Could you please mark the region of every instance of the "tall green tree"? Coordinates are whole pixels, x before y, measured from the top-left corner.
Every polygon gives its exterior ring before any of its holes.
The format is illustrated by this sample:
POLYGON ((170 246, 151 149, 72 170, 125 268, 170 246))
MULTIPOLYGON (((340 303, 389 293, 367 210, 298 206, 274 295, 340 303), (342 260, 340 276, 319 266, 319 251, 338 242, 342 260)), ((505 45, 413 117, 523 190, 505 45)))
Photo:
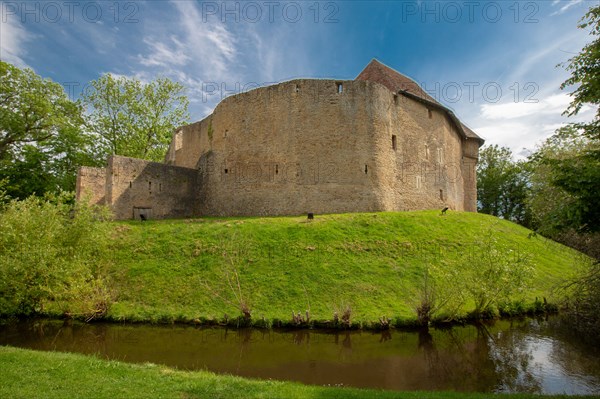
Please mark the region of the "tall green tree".
POLYGON ((589 225, 595 220, 599 220, 597 205, 597 194, 600 189, 599 163, 591 154, 598 149, 598 142, 592 140, 574 125, 568 125, 560 129, 543 143, 529 159, 531 189, 528 200, 528 206, 532 213, 537 229, 544 234, 551 236, 555 236, 561 231, 568 229, 596 231, 600 226, 589 225))
POLYGON ((64 129, 78 129, 83 123, 81 108, 78 104, 69 100, 62 86, 48 79, 44 79, 29 69, 20 69, 8 63, 0 61, 0 160, 16 157, 24 145, 33 143, 41 144, 57 136, 64 129))
POLYGON ((571 206, 569 210, 569 225, 580 230, 600 231, 600 209, 597 197, 600 187, 600 5, 596 5, 587 12, 578 25, 579 29, 589 29, 591 36, 595 38, 582 49, 580 53, 569 60, 566 69, 571 72, 571 76, 561 85, 561 89, 576 86, 575 90, 571 93, 572 100, 565 113, 569 116, 577 115, 585 105, 592 105, 596 110, 593 120, 586 123, 575 123, 574 127, 590 140, 587 145, 567 157, 555 158, 545 157, 545 163, 553 170, 552 177, 552 184, 572 196, 571 206))
POLYGON ((589 33, 594 39, 583 48, 580 53, 570 59, 564 65, 567 71, 571 72, 571 76, 560 86, 563 89, 576 86, 575 90, 571 93, 572 100, 569 106, 565 112, 566 115, 571 116, 577 115, 586 104, 590 104, 596 108, 595 118, 590 122, 577 124, 576 126, 584 131, 587 136, 593 139, 600 140, 600 22, 600 4, 589 9, 578 25, 579 29, 589 29, 589 33))
POLYGON ((478 211, 511 220, 529 226, 530 216, 526 204, 528 184, 527 170, 523 163, 513 161, 510 148, 494 145, 486 147, 481 151, 477 171, 478 211))
POLYGON ((93 137, 83 132, 84 120, 80 103, 69 100, 62 86, 48 79, 44 79, 29 69, 21 69, 4 62, 0 62, 0 180, 5 180, 4 189, 7 195, 13 198, 23 199, 31 195, 42 196, 47 193, 54 193, 74 190, 77 167, 82 164, 95 165, 101 161, 93 152, 93 137))
POLYGON ((189 122, 188 106, 189 102, 185 93, 185 86, 162 77, 146 84, 134 78, 116 77, 107 73, 91 83, 89 89, 83 94, 83 101, 90 113, 88 119, 88 128, 98 135, 102 149, 106 155, 121 155, 162 162, 168 148, 174 129, 189 122))

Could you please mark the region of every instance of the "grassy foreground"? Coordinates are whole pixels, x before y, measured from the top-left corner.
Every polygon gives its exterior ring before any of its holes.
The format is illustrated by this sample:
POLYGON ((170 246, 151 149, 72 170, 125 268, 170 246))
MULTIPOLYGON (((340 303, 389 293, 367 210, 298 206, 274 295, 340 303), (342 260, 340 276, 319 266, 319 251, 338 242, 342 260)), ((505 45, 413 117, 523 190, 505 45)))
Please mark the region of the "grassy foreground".
MULTIPOLYGON (((423 272, 431 264, 447 264, 460 275, 466 263, 481 255, 480 239, 491 232, 498 245, 529 258, 533 267, 531 288, 512 297, 525 310, 536 298, 557 301, 551 290, 585 260, 579 253, 540 236, 531 236, 530 231, 516 224, 483 214, 451 212, 442 217, 437 210, 395 213, 319 215, 310 223, 304 217, 240 218, 208 218, 185 220, 115 222, 111 248, 106 258, 114 300, 107 314, 108 319, 121 321, 180 322, 220 322, 240 316, 238 296, 252 309, 252 322, 268 326, 290 323, 292 311, 304 313, 309 308, 311 320, 326 321, 350 307, 353 322, 364 327, 376 326, 381 315, 393 320, 397 324, 409 324, 417 318, 415 310, 423 281, 423 272)), ((470 303, 465 303, 463 313, 470 311, 470 303)))
MULTIPOLYGON (((253 380, 230 376, 220 376, 210 372, 186 372, 152 364, 137 365, 105 360, 81 355, 52 352, 41 352, 0 346, 0 397, 7 398, 110 398, 221 398, 225 399, 280 398, 416 398, 422 399, 483 398, 539 398, 539 395, 522 394, 514 395, 468 394, 449 392, 400 392, 309 386, 296 383, 253 380)), ((544 396, 544 398, 567 398, 567 396, 544 396)))

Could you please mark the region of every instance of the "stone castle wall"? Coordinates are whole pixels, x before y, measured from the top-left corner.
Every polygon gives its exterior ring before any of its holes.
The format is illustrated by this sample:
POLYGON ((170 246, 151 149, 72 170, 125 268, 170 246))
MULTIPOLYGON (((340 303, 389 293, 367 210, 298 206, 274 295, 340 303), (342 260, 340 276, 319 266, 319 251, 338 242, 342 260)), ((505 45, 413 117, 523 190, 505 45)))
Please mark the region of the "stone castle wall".
POLYGON ((366 211, 405 210, 450 207, 456 210, 471 210, 471 204, 465 204, 465 181, 463 159, 463 140, 443 111, 428 108, 420 102, 396 95, 380 84, 366 81, 294 80, 244 93, 224 99, 209 117, 197 123, 181 128, 175 135, 167 160, 170 164, 199 169, 203 189, 196 203, 196 213, 200 215, 272 215, 366 211))
POLYGON ((189 217, 194 216, 194 207, 198 189, 197 170, 171 166, 165 164, 118 156, 111 156, 106 171, 106 201, 111 207, 116 219, 131 219, 143 214, 148 218, 160 219, 167 218, 189 217))
POLYGON ((79 168, 76 181, 76 200, 79 201, 86 200, 93 205, 105 205, 105 194, 106 168, 90 167, 83 166, 79 168))
MULTIPOLYGON (((202 216, 270 215, 411 210, 449 207, 455 210, 476 211, 476 189, 475 170, 480 142, 464 137, 445 111, 431 104, 394 93, 379 83, 362 80, 347 81, 306 79, 289 81, 228 97, 221 101, 212 114, 203 120, 180 128, 176 131, 163 164, 122 157, 111 157, 106 171, 104 187, 106 203, 112 206, 116 219, 128 219, 143 214, 150 218, 202 216)), ((82 170, 82 189, 101 179, 90 171, 82 170)), ((93 197, 98 199, 102 190, 100 183, 93 197)))

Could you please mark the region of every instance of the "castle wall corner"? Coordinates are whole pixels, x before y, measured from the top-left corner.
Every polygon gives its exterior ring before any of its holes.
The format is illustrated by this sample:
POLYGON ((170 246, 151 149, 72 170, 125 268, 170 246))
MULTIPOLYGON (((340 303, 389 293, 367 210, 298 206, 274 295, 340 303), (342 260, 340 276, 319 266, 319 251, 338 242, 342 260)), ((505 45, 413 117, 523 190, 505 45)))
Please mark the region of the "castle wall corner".
POLYGON ((83 166, 78 169, 76 184, 76 200, 79 201, 87 200, 92 205, 104 205, 106 201, 105 194, 106 169, 99 167, 91 167, 83 166))

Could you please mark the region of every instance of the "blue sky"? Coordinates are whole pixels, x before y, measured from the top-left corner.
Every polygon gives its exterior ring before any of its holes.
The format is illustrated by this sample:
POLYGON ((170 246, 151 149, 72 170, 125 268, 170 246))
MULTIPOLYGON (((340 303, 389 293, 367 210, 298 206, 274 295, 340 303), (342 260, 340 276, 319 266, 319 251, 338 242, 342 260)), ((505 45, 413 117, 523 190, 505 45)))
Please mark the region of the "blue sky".
MULTIPOLYGON (((165 75, 188 86, 192 121, 202 119, 226 95, 257 86, 299 77, 353 79, 371 59, 375 58, 414 79, 439 101, 455 111, 458 116, 489 143, 509 146, 519 158, 568 120, 561 114, 569 103, 569 96, 558 87, 569 75, 564 69, 555 66, 576 54, 590 39, 588 32, 576 28, 577 22, 599 0, 535 1, 335 1, 314 2, 253 1, 249 2, 195 1, 60 1, 0 1, 0 59, 22 67, 29 66, 39 74, 64 85, 75 99, 87 83, 105 73, 136 77, 146 81, 165 75)), ((578 120, 592 119, 593 109, 584 108, 578 120)))

